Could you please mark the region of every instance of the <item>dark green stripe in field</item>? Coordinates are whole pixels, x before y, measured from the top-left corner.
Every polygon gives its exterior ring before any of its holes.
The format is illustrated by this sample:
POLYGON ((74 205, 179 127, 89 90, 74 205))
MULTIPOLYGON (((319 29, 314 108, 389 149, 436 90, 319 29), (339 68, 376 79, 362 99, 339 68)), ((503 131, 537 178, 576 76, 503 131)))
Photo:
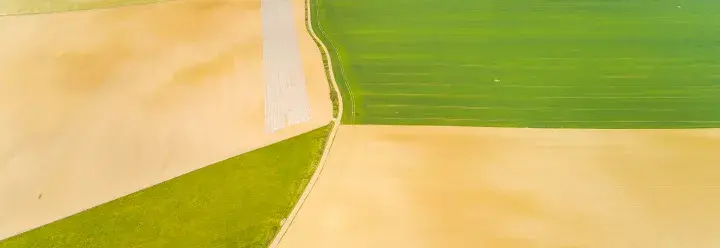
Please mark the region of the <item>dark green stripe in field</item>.
POLYGON ((280 225, 280 221, 287 216, 310 178, 321 156, 331 125, 317 130, 220 162, 86 211, 0 242, 0 248, 76 248, 125 248, 136 247, 151 248, 170 247, 174 248, 197 247, 267 247, 280 225))
POLYGON ((708 0, 463 0, 362 0, 313 0, 314 28, 329 49, 335 66, 334 71, 344 95, 344 122, 360 124, 457 125, 474 126, 622 128, 679 128, 720 127, 720 14, 720 1, 708 0))

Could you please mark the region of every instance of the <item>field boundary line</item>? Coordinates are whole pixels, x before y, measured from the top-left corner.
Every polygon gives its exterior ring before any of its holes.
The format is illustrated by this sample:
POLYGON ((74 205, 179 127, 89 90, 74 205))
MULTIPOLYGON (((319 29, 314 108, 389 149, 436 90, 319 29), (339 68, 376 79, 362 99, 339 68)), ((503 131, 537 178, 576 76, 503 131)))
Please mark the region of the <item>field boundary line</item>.
MULTIPOLYGON (((278 247, 283 238, 294 221, 296 217, 318 180, 322 172, 328 157, 340 125, 343 114, 343 102, 341 92, 335 79, 333 70, 331 57, 326 46, 318 37, 311 26, 312 20, 310 0, 304 0, 305 10, 305 26, 309 34, 322 51, 322 56, 326 57, 328 65, 325 69, 333 87, 333 90, 337 96, 338 102, 338 114, 333 120, 334 123, 331 131, 327 138, 323 152, 315 170, 298 201, 295 205, 268 247, 273 248, 278 247)), ((354 104, 353 109, 354 112, 354 104)))

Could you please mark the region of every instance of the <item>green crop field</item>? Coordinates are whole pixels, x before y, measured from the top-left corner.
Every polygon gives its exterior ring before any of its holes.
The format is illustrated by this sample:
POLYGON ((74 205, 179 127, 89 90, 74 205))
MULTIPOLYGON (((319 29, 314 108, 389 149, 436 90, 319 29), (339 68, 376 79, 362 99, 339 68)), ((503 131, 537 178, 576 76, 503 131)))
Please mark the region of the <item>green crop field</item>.
POLYGON ((174 248, 197 247, 209 248, 222 247, 267 247, 280 226, 280 221, 287 216, 309 180, 320 158, 331 126, 327 126, 263 148, 228 159, 94 208, 5 240, 0 241, 0 248, 118 248, 145 247, 149 248, 170 247, 174 248))
POLYGON ((336 76, 343 91, 344 123, 534 127, 632 128, 681 128, 720 127, 720 1, 713 0, 380 0, 312 0, 313 28, 330 50, 336 76))

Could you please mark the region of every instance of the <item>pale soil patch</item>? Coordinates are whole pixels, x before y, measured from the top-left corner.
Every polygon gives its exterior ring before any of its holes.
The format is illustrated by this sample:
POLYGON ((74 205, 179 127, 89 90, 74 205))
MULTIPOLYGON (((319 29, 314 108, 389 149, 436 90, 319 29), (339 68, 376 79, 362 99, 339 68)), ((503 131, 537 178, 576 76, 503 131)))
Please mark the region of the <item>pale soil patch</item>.
POLYGON ((313 118, 319 118, 323 120, 328 120, 332 118, 332 104, 329 99, 330 95, 330 89, 328 84, 328 80, 325 75, 324 67, 322 61, 322 56, 319 49, 308 32, 305 25, 305 4, 304 0, 291 0, 293 9, 293 19, 300 49, 300 56, 307 86, 308 93, 310 97, 311 109, 313 118))
MULTIPOLYGON (((104 10, 0 18, 0 239, 82 210, 212 163, 325 125, 332 119, 327 83, 323 76, 321 60, 310 51, 318 51, 303 28, 299 27, 302 54, 305 65, 313 119, 308 123, 288 128, 274 134, 264 133, 264 86, 261 57, 260 0, 191 0, 104 10)), ((301 24, 304 17, 295 17, 301 24)))
POLYGON ((720 130, 562 130, 400 126, 341 126, 321 177, 279 247, 421 247, 548 247, 647 248, 678 247, 711 248, 720 245, 720 171, 720 130))

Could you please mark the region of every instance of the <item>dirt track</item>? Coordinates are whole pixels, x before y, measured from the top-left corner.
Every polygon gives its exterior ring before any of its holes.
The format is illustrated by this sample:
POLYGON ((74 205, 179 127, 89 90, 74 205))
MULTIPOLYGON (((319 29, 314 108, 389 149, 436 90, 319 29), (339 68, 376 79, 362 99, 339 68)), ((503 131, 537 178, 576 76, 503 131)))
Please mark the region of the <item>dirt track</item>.
POLYGON ((304 29, 302 16, 295 15, 313 119, 308 123, 270 134, 264 132, 264 97, 259 0, 191 0, 185 1, 102 10, 0 18, 0 172, 0 239, 65 216, 209 164, 327 124, 333 116, 319 51, 304 29))
POLYGON ((341 126, 322 175, 280 245, 285 248, 300 247, 492 247, 496 248, 519 247, 649 248, 682 247, 708 248, 717 247, 720 228, 720 158, 720 130, 556 130, 394 126, 341 126))

